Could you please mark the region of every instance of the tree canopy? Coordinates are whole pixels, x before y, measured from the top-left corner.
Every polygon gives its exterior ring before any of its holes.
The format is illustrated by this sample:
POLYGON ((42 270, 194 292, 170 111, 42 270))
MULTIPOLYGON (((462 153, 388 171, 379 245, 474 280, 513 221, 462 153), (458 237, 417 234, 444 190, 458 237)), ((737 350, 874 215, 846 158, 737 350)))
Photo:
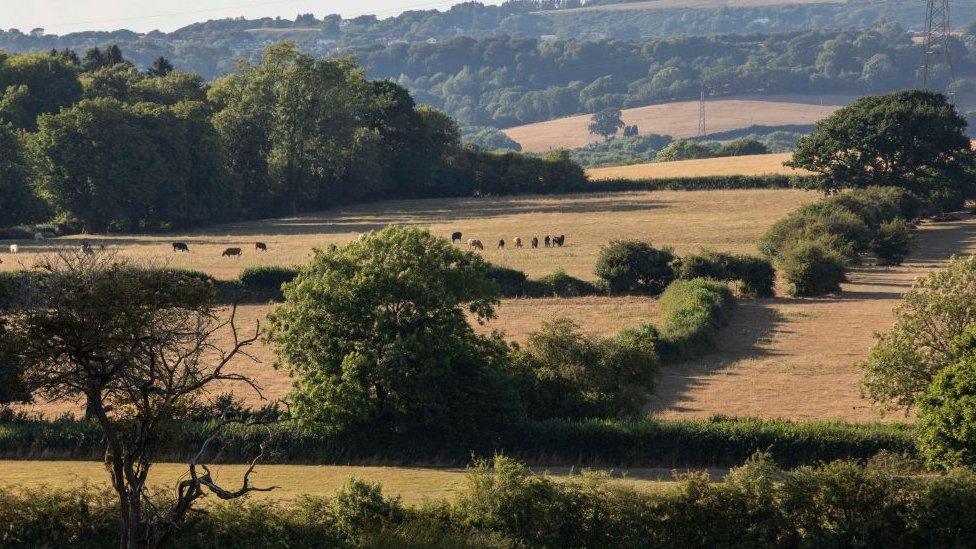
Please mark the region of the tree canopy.
POLYGON ((827 192, 847 187, 890 186, 902 187, 921 196, 944 196, 958 200, 972 196, 974 189, 974 159, 969 140, 965 134, 966 121, 940 93, 924 90, 907 90, 884 95, 862 97, 818 123, 813 134, 799 140, 790 166, 811 170, 821 175, 817 186, 827 192))

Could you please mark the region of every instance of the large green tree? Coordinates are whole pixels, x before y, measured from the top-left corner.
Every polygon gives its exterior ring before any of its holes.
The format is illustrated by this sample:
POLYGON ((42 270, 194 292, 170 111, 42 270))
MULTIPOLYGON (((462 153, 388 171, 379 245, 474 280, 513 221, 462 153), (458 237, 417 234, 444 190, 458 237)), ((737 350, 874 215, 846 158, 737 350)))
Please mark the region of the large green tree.
POLYGON ((17 123, 19 128, 31 130, 35 128, 35 119, 41 114, 57 112, 60 108, 70 105, 79 99, 82 93, 82 87, 79 81, 78 69, 63 57, 44 54, 6 56, 0 56, 0 96, 7 94, 10 88, 23 86, 23 96, 17 99, 19 112, 15 118, 8 121, 17 123))
POLYGON ((43 206, 33 189, 30 181, 31 173, 22 135, 10 125, 0 122, 0 227, 6 227, 34 220, 43 212, 43 206))
POLYGON ((846 187, 897 186, 905 188, 921 196, 945 197, 950 203, 972 195, 974 188, 974 156, 965 133, 966 121, 940 93, 924 90, 907 90, 884 95, 863 97, 818 123, 815 132, 799 141, 789 166, 810 170, 820 175, 816 185, 823 191, 834 191, 846 187))
POLYGON ((498 340, 477 335, 469 324, 467 314, 480 323, 494 317, 499 288, 488 274, 488 266, 478 255, 456 249, 448 240, 432 236, 426 229, 390 227, 341 248, 316 252, 312 263, 284 288, 285 300, 270 316, 269 337, 276 349, 280 364, 296 381, 290 398, 297 416, 339 429, 369 427, 406 430, 425 429, 464 436, 507 420, 515 403, 502 374, 507 348, 498 340))
POLYGON ((599 135, 607 139, 616 135, 619 130, 625 126, 625 124, 622 119, 620 109, 608 108, 595 113, 592 117, 588 129, 591 134, 599 135))

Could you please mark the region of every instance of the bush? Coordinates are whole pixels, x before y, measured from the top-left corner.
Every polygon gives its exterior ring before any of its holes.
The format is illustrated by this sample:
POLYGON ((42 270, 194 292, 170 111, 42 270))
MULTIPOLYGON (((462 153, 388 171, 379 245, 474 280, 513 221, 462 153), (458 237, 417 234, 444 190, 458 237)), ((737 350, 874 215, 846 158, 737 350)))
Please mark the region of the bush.
POLYGON ((976 387, 976 357, 971 355, 940 371, 925 395, 919 399, 919 413, 917 423, 920 452, 932 464, 946 468, 961 466, 976 468, 976 387))
POLYGON ((383 497, 380 485, 369 483, 359 479, 350 478, 346 481, 336 494, 332 502, 331 509, 336 531, 351 541, 363 532, 369 530, 378 530, 397 520, 402 512, 398 499, 388 500, 383 497))
POLYGON ((777 259, 798 242, 815 240, 823 245, 831 248, 843 255, 846 264, 858 263, 859 254, 869 247, 871 232, 867 224, 851 211, 838 205, 825 201, 798 208, 774 224, 761 239, 759 246, 760 250, 767 258, 777 259))
POLYGON ((754 137, 744 137, 720 145, 715 152, 715 156, 721 157, 768 154, 770 151, 766 145, 754 137))
POLYGON ((544 322, 540 331, 530 334, 524 346, 512 350, 513 366, 529 416, 536 419, 635 416, 641 414, 641 408, 652 391, 659 361, 656 350, 657 332, 651 326, 640 330, 626 331, 612 339, 598 339, 583 335, 576 324, 567 319, 558 319, 551 322, 544 322))
POLYGON ((676 277, 672 264, 676 258, 670 248, 656 249, 644 242, 633 240, 614 240, 601 248, 594 272, 606 285, 610 292, 630 292, 655 295, 661 292, 676 277))
POLYGON ((656 162, 665 162, 682 160, 710 158, 715 156, 715 151, 712 147, 694 140, 678 140, 672 142, 665 147, 657 154, 656 162))
POLYGON ((489 277, 497 283, 503 297, 522 297, 526 295, 527 291, 527 276, 521 271, 514 269, 489 264, 487 273, 489 277))
POLYGON ((683 359, 713 348, 717 332, 727 320, 734 302, 734 298, 726 283, 698 277, 697 279, 674 281, 659 298, 662 319, 661 336, 661 351, 664 358, 670 361, 683 359))
POLYGON ((880 265, 900 265, 909 254, 911 245, 913 227, 901 217, 881 223, 871 243, 871 251, 875 254, 880 265))
POLYGON ((679 278, 687 280, 698 278, 709 278, 726 281, 737 281, 740 293, 745 296, 756 297, 768 297, 774 294, 775 270, 770 262, 762 258, 706 251, 699 254, 682 257, 678 273, 679 278))
POLYGON ((779 258, 777 264, 788 284, 788 292, 795 296, 817 296, 840 291, 840 284, 846 280, 846 259, 842 254, 818 241, 800 241, 792 244, 779 258))
POLYGON ((283 284, 291 281, 297 277, 299 272, 298 268, 278 266, 259 266, 246 268, 240 275, 239 280, 242 286, 248 291, 259 292, 273 295, 277 299, 283 299, 281 288, 283 284))
POLYGON ((600 288, 591 283, 571 276, 561 269, 557 270, 534 282, 536 289, 532 292, 532 296, 575 297, 593 295, 600 292, 600 288))

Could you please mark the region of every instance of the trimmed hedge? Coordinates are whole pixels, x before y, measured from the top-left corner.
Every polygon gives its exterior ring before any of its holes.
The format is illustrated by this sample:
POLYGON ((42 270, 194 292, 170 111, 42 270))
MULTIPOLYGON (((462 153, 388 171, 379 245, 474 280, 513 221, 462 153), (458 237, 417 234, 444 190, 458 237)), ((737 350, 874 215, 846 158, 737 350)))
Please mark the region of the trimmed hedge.
POLYGON ((776 274, 771 262, 762 258, 743 255, 737 255, 708 251, 702 253, 689 255, 682 258, 678 270, 678 276, 682 279, 709 278, 725 281, 734 281, 738 283, 738 289, 742 295, 752 297, 771 297, 774 293, 775 278, 776 274))
POLYGON ((591 182, 585 190, 595 192, 654 191, 661 190, 724 190, 747 189, 784 189, 803 186, 803 181, 812 176, 762 175, 753 176, 747 175, 727 175, 725 176, 711 176, 635 179, 625 179, 621 178, 600 180, 591 182))
MULTIPOLYGON (((441 437, 435 433, 394 433, 378 431, 334 434, 288 422, 272 425, 271 463, 340 464, 458 465, 469 463, 472 455, 488 458, 500 452, 539 466, 690 467, 719 467, 737 464, 756 451, 768 451, 782 466, 794 466, 838 459, 867 459, 882 451, 915 455, 912 427, 905 424, 853 424, 824 421, 797 422, 777 420, 716 418, 697 420, 550 420, 519 423, 491 436, 473 432, 468 440, 441 437)), ((99 460, 105 457, 101 431, 94 422, 68 419, 49 421, 19 419, 0 423, 0 456, 4 459, 60 459, 99 460)), ((263 427, 228 427, 217 460, 227 463, 245 462, 268 433, 263 427)), ((161 457, 162 461, 184 461, 210 432, 209 422, 185 422, 161 457)))

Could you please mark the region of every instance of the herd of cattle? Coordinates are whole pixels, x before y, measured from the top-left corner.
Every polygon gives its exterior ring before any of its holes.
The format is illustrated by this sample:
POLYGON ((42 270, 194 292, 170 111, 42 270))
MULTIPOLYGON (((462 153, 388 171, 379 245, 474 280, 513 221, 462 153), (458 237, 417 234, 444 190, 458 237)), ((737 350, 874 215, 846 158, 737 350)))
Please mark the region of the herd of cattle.
MULTIPOLYGON (((560 235, 554 236, 546 235, 542 241, 545 248, 556 247, 562 247, 565 243, 565 235, 560 235)), ((483 242, 480 239, 467 239, 467 246, 472 249, 481 250, 485 249, 483 242)), ((457 243, 462 243, 463 234, 460 232, 454 232, 452 235, 452 242, 457 243)), ((522 238, 516 236, 511 240, 515 248, 523 248, 523 242, 522 238)), ((533 236, 530 242, 531 249, 539 248, 540 240, 537 236, 533 236)), ((497 249, 504 249, 507 242, 503 239, 499 239, 497 245, 497 249)))
MULTIPOLYGON (((233 257, 231 256, 239 257, 243 255, 243 249, 240 247, 228 247, 221 253, 222 257, 233 257)), ((189 248, 186 242, 172 242, 172 248, 174 252, 189 252, 189 248)), ((257 242, 253 245, 256 251, 268 251, 268 247, 266 243, 262 242, 257 242)))

